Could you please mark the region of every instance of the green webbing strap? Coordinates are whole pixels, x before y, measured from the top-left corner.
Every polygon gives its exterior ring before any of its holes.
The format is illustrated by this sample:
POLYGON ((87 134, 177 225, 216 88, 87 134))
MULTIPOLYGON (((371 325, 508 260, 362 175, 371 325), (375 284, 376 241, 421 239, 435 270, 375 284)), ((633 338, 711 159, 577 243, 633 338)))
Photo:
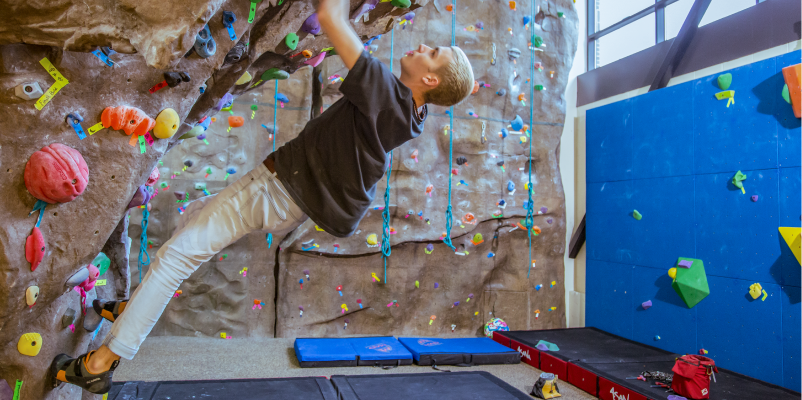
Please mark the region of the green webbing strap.
MULTIPOLYGON (((530 77, 530 112, 529 121, 530 133, 528 163, 528 193, 527 214, 525 222, 527 230, 529 243, 529 257, 527 261, 528 266, 527 279, 531 273, 532 261, 532 238, 533 216, 533 200, 532 196, 533 192, 532 181, 532 143, 534 138, 533 125, 534 86, 535 66, 535 59, 534 42, 530 47, 531 60, 530 77)), ((531 7, 531 21, 535 21, 535 0, 533 0, 531 7)), ((534 36, 534 26, 532 30, 534 36)))
MULTIPOLYGON (((390 217, 389 210, 390 188, 390 177, 392 169, 392 162, 393 154, 392 150, 389 154, 390 160, 389 167, 387 171, 387 183, 384 196, 385 206, 382 214, 383 222, 382 241, 381 248, 384 267, 384 284, 387 284, 387 259, 391 254, 389 231, 389 223, 390 217)), ((390 65, 390 72, 392 73, 393 69, 394 39, 394 35, 395 25, 393 24, 391 31, 391 42, 390 65)), ((417 112, 417 110, 413 110, 413 112, 417 112)))
MULTIPOLYGON (((444 243, 449 246, 452 250, 457 251, 451 240, 451 230, 453 219, 451 200, 452 194, 452 177, 453 151, 454 109, 451 105, 449 115, 450 120, 449 129, 449 160, 448 203, 446 211, 446 235, 443 239, 444 243)), ((451 46, 455 46, 456 6, 456 0, 452 0, 452 4, 453 8, 452 13, 451 42, 451 46)))

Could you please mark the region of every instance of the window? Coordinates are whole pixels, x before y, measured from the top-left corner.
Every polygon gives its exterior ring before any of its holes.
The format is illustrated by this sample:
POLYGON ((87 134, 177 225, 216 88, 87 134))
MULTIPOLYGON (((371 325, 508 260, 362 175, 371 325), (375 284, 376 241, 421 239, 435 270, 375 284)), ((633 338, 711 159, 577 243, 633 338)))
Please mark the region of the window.
MULTIPOLYGON (((588 43, 587 50, 588 70, 603 66, 652 46, 659 42, 676 37, 695 0, 586 0, 588 5, 588 43)), ((766 0, 712 0, 699 25, 702 26, 736 13, 766 0)))

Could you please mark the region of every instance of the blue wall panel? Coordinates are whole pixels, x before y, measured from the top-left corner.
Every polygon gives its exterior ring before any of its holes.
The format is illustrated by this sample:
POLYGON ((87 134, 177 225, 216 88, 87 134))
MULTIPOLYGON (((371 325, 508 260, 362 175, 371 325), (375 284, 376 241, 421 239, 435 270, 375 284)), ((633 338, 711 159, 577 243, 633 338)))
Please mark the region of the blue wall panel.
POLYGON ((707 274, 712 275, 773 283, 779 283, 781 274, 779 269, 770 269, 780 255, 781 249, 778 239, 778 169, 756 171, 744 170, 747 178, 743 183, 746 190, 745 195, 730 182, 734 173, 727 173, 696 176, 696 220, 698 225, 697 240, 697 258, 704 260, 707 274), (757 202, 750 201, 753 194, 757 194, 760 198, 757 202))
POLYGON ((634 233, 638 222, 631 216, 634 206, 632 199, 634 194, 632 181, 621 181, 587 185, 586 241, 593 241, 594 246, 587 248, 587 257, 591 259, 628 264, 635 264, 635 255, 633 250, 636 244, 634 233))
MULTIPOLYGON (((801 155, 802 141, 800 138, 800 120, 794 116, 791 105, 778 98, 776 110, 774 116, 778 121, 779 167, 797 167, 801 166, 801 155)), ((781 72, 783 67, 799 64, 801 55, 800 51, 795 51, 784 55, 776 57, 776 73, 775 77, 772 81, 772 90, 781 90, 785 83, 781 72)))
POLYGON ((802 185, 800 123, 780 94, 784 81, 780 68, 800 62, 799 51, 731 70, 735 95, 735 104, 728 108, 725 101, 715 100, 717 74, 587 111, 587 247, 586 324, 676 353, 697 353, 700 348, 706 348, 717 365, 799 391, 802 374, 800 297, 802 269, 777 231, 778 226, 799 226, 802 221, 802 185), (692 309, 688 309, 671 287, 667 271, 680 256, 703 259, 712 293, 692 309), (768 294, 765 301, 748 296, 749 285, 759 281, 768 294), (747 174, 745 195, 730 182, 738 169, 747 174), (630 215, 635 208, 644 216, 639 222, 630 215), (653 308, 642 310, 641 302, 652 300, 653 308), (757 203, 750 200, 753 194, 759 196, 757 203))
POLYGON ((800 379, 802 372, 800 354, 802 350, 800 346, 802 342, 800 335, 802 328, 800 321, 800 317, 802 310, 800 307, 800 287, 793 287, 785 286, 781 289, 785 292, 781 294, 782 304, 783 362, 784 371, 783 386, 790 388, 797 391, 801 391, 800 379))
POLYGON ((631 104, 630 99, 586 111, 587 126, 594 126, 595 135, 587 135, 586 147, 587 161, 587 182, 616 181, 620 180, 631 179, 632 165, 632 131, 631 104))
POLYGON ((666 270, 643 267, 635 267, 633 278, 634 290, 633 302, 634 310, 633 340, 649 344, 672 352, 683 354, 697 349, 695 328, 696 324, 697 308, 689 309, 679 297, 671 286, 672 280, 667 274, 666 270), (650 299, 654 305, 645 311, 640 304, 650 299), (655 336, 660 336, 660 340, 655 340, 655 336))
POLYGON ((678 256, 696 258, 694 216, 694 176, 684 176, 638 180, 632 181, 634 192, 632 202, 634 206, 643 216, 641 220, 635 222, 633 231, 635 240, 632 242, 634 247, 634 258, 637 264, 666 270, 674 266, 678 256))
POLYGON ((732 74, 732 84, 728 90, 735 90, 735 104, 726 108, 727 100, 717 100, 714 94, 721 91, 717 85, 717 74, 696 80, 693 100, 694 108, 694 149, 695 173, 699 174, 772 168, 777 168, 777 142, 778 128, 772 112, 777 99, 781 97, 764 82, 776 74, 775 59, 773 58, 727 71, 732 74))
POLYGON ((693 103, 687 99, 692 98, 693 82, 689 82, 648 93, 632 99, 633 142, 633 175, 634 179, 687 175, 693 174, 693 103))
POLYGON ((587 259, 586 279, 594 285, 588 285, 586 292, 586 317, 585 326, 596 327, 606 331, 632 340, 633 314, 634 310, 632 306, 633 302, 632 279, 634 267, 630 265, 611 263, 587 259))
MULTIPOLYGON (((779 226, 784 227, 799 227, 801 222, 800 217, 802 205, 802 185, 800 181, 801 168, 780 168, 779 202, 780 208, 779 213, 780 217, 779 226)), ((780 284, 799 287, 802 279, 802 271, 792 252, 780 235, 778 242, 781 250, 781 254, 773 268, 781 271, 781 277, 780 284)))
POLYGON ((749 286, 754 282, 736 279, 707 276, 711 294, 696 306, 698 315, 697 335, 699 347, 708 350, 718 365, 778 385, 783 384, 782 355, 781 290, 779 285, 761 284, 770 295, 765 301, 753 300, 748 294, 749 286))

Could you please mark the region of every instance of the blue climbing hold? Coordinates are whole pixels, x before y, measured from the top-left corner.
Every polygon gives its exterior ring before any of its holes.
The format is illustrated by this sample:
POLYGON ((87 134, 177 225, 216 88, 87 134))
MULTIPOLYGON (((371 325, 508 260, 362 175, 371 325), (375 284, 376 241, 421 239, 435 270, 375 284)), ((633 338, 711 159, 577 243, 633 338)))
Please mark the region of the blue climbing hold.
POLYGON ((231 167, 226 170, 227 175, 228 174, 236 174, 236 172, 237 172, 235 168, 231 167))
POLYGON ((523 24, 524 26, 528 25, 531 21, 531 17, 527 15, 523 17, 523 24))
POLYGON ((515 190, 515 185, 512 181, 508 181, 507 185, 507 189, 510 193, 511 192, 515 190))
POLYGON ((521 131, 523 128, 523 123, 522 118, 518 115, 516 115, 515 119, 511 122, 511 126, 514 131, 521 131))
POLYGON ((289 100, 287 96, 282 93, 278 93, 277 95, 276 93, 276 100, 283 103, 289 103, 289 100))
POLYGON ((500 135, 502 139, 507 137, 509 133, 507 129, 506 128, 502 128, 500 135))

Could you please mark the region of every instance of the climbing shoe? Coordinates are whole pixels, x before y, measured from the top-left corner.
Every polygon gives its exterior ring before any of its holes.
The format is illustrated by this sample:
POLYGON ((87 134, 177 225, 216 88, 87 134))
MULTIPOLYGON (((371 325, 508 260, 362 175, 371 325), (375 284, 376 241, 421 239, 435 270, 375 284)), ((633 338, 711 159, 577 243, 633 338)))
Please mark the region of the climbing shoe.
POLYGON ((114 322, 124 310, 127 304, 128 300, 112 301, 107 301, 100 299, 95 299, 92 303, 93 308, 97 314, 106 319, 112 322, 114 322))
POLYGON ((105 394, 111 389, 113 372, 119 364, 119 360, 115 360, 108 371, 101 372, 97 374, 90 373, 87 368, 86 359, 91 356, 94 351, 76 358, 72 358, 65 354, 60 354, 56 356, 51 365, 50 371, 53 381, 53 388, 57 387, 63 382, 71 383, 95 394, 105 394))

